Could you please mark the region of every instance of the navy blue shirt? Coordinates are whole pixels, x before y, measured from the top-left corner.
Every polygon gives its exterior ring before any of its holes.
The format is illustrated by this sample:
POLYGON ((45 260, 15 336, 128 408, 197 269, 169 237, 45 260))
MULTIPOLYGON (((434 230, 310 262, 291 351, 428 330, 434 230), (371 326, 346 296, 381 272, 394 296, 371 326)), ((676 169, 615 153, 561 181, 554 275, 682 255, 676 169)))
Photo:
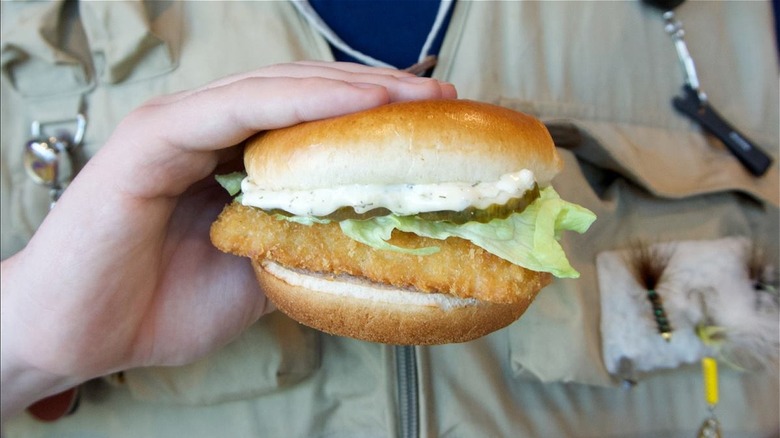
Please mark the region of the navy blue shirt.
MULTIPOLYGON (((351 47, 371 57, 402 69, 410 66, 418 62, 418 57, 435 20, 440 4, 437 0, 310 0, 310 4, 327 25, 344 41, 351 47)), ((445 21, 428 54, 438 54, 454 4, 452 5, 445 21)), ((331 46, 335 60, 357 62, 354 58, 331 46)))

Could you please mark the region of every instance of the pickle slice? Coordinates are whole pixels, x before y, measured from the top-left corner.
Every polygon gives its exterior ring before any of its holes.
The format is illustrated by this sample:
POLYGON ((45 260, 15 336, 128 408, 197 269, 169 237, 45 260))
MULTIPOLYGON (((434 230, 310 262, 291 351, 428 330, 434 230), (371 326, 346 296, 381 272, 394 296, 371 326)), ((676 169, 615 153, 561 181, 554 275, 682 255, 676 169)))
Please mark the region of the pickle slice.
MULTIPOLYGON (((367 220, 375 217, 386 216, 392 214, 391 210, 384 208, 377 208, 362 213, 358 213, 351 207, 342 207, 325 216, 318 216, 317 219, 325 219, 333 221, 354 220, 367 220)), ((288 217, 294 216, 292 214, 284 210, 278 209, 273 209, 269 210, 263 210, 270 215, 276 215, 276 214, 288 217)))
MULTIPOLYGON (((494 204, 482 209, 471 207, 461 211, 438 211, 418 213, 414 216, 427 221, 445 221, 457 224, 462 224, 473 221, 482 223, 486 223, 494 219, 503 219, 514 213, 522 211, 540 196, 539 186, 535 185, 532 189, 527 190, 522 197, 511 199, 504 205, 494 204)), ((327 215, 318 217, 320 219, 325 219, 334 221, 353 220, 366 220, 375 217, 391 215, 391 211, 385 208, 377 208, 359 214, 351 207, 342 207, 327 215)), ((267 214, 275 215, 292 216, 289 212, 279 209, 265 210, 267 214)))
POLYGON ((502 205, 494 204, 482 209, 471 207, 461 211, 439 211, 419 213, 416 216, 421 219, 431 221, 445 221, 457 224, 462 224, 474 221, 474 222, 487 223, 494 219, 503 219, 514 213, 523 211, 529 205, 538 198, 540 194, 538 186, 534 185, 532 189, 526 191, 522 197, 510 199, 507 203, 502 205))

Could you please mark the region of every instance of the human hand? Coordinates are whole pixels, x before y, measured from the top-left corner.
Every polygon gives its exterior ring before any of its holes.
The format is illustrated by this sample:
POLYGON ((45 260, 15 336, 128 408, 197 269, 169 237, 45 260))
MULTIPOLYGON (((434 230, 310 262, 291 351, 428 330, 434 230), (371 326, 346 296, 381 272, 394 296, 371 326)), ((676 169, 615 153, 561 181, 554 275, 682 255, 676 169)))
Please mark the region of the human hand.
POLYGON ((366 109, 397 100, 457 97, 454 87, 435 80, 418 78, 399 71, 339 63, 305 62, 272 66, 219 80, 201 88, 154 99, 130 114, 71 184, 24 250, 2 263, 2 418, 44 397, 95 377, 137 366, 185 364, 191 362, 228 343, 270 309, 247 260, 224 254, 210 245, 208 228, 229 198, 212 180, 216 168, 241 157, 240 142, 259 131, 366 109))

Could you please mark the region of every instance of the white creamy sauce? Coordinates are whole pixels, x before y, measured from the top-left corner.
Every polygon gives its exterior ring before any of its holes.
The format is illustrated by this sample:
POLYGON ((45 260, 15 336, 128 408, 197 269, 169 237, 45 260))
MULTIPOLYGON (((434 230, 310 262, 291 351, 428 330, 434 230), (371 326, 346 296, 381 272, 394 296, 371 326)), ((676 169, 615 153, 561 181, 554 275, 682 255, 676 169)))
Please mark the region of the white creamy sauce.
POLYGON ((493 204, 504 204, 513 198, 520 197, 534 185, 534 175, 530 170, 524 169, 517 172, 504 175, 497 181, 472 184, 459 182, 424 184, 366 185, 349 185, 298 191, 277 190, 273 191, 264 189, 256 185, 247 177, 242 182, 242 201, 243 205, 266 209, 280 209, 299 216, 325 216, 342 207, 352 207, 358 214, 378 208, 385 208, 398 215, 410 215, 423 212, 442 211, 461 211, 469 207, 486 208, 493 204))
POLYGON ((393 304, 399 304, 438 307, 445 311, 479 304, 479 300, 472 298, 460 298, 438 293, 424 293, 402 290, 349 276, 341 276, 333 278, 308 272, 304 273, 289 269, 270 261, 264 261, 263 268, 274 276, 291 285, 333 295, 393 304))

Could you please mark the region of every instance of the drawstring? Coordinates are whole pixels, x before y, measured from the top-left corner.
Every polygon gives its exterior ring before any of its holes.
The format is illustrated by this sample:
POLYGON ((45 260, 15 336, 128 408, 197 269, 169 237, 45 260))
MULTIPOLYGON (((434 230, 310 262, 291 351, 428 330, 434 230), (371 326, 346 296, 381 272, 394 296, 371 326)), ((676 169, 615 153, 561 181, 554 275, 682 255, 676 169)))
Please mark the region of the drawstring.
MULTIPOLYGON (((396 69, 396 67, 374 58, 359 51, 351 47, 336 34, 322 19, 307 0, 293 0, 292 3, 300 13, 304 16, 311 26, 333 46, 355 59, 366 65, 396 69)), ((445 20, 445 19, 454 0, 441 0, 439 6, 433 25, 419 54, 417 64, 430 64, 431 58, 428 53, 445 20)))
POLYGON ((453 2, 453 0, 441 0, 433 25, 429 33, 418 57, 418 63, 423 63, 428 56, 434 41, 442 26, 453 2))

